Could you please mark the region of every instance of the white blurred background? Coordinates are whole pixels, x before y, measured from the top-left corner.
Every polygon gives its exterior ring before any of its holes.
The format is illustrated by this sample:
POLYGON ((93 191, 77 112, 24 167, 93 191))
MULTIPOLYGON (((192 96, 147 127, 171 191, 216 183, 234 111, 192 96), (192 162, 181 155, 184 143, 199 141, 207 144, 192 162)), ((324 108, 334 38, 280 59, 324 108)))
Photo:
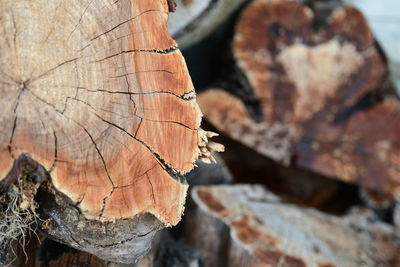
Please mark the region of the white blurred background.
POLYGON ((400 0, 345 0, 345 2, 354 6, 355 6, 361 10, 367 18, 374 32, 375 36, 386 53, 390 61, 390 68, 393 81, 397 88, 397 91, 400 95, 400 0))

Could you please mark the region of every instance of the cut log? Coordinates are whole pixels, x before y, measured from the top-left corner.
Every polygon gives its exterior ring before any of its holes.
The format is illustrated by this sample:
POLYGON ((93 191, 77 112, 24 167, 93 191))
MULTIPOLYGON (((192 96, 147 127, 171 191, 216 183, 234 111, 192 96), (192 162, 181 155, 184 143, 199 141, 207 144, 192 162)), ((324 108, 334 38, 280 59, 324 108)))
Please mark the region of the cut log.
POLYGON ((291 205, 282 203, 278 197, 256 185, 237 185, 233 186, 198 186, 192 192, 192 196, 198 208, 196 216, 192 216, 192 224, 187 229, 189 243, 203 251, 205 255, 205 266, 378 266, 397 266, 400 262, 400 257, 398 253, 400 246, 400 237, 393 227, 377 221, 367 212, 359 210, 343 217, 327 215, 312 209, 301 208, 291 205))
POLYGON ((66 1, 19 0, 2 2, 0 6, 0 23, 3 30, 0 39, 0 90, 2 109, 0 120, 2 127, 0 137, 0 178, 3 184, 14 184, 18 187, 28 182, 35 185, 30 198, 31 202, 41 182, 38 199, 42 219, 47 220, 42 225, 55 239, 108 260, 131 262, 148 250, 152 235, 162 227, 177 224, 183 212, 187 185, 181 175, 191 170, 197 157, 207 158, 212 150, 207 144, 207 133, 199 129, 201 117, 194 91, 184 60, 174 41, 167 32, 168 0, 152 1, 143 0, 133 1, 66 1), (33 174, 40 172, 39 179, 23 180, 20 174, 29 164, 33 174))
POLYGON ((225 91, 216 88, 212 88, 199 96, 199 103, 207 119, 220 131, 250 147, 262 154, 275 160, 308 169, 326 176, 336 178, 346 182, 356 183, 376 190, 400 196, 400 184, 398 180, 400 176, 400 138, 398 134, 400 130, 400 102, 386 93, 388 77, 386 61, 376 46, 370 29, 365 19, 359 11, 354 8, 346 6, 337 7, 323 22, 315 15, 314 11, 302 4, 294 1, 276 1, 258 0, 249 5, 242 13, 236 26, 233 44, 234 70, 240 78, 240 88, 226 86, 225 91))
POLYGON ((169 17, 168 26, 169 31, 177 41, 180 47, 184 49, 194 44, 199 42, 208 36, 214 31, 242 4, 250 0, 176 0, 177 6, 175 12, 169 17))
MULTIPOLYGON (((342 214, 351 205, 358 203, 358 191, 356 186, 345 183, 339 180, 330 179, 326 177, 295 166, 285 166, 274 161, 257 152, 256 149, 252 148, 232 139, 228 136, 222 134, 214 139, 217 142, 223 144, 228 148, 218 156, 223 159, 230 172, 235 183, 256 183, 264 185, 272 192, 280 196, 284 200, 298 205, 316 208, 329 212, 337 214, 342 214), (340 199, 340 201, 335 200, 340 199)), ((203 126, 213 131, 217 131, 205 121, 203 126)), ((200 172, 199 168, 196 168, 193 173, 200 172)), ((185 213, 187 215, 187 206, 185 213)))

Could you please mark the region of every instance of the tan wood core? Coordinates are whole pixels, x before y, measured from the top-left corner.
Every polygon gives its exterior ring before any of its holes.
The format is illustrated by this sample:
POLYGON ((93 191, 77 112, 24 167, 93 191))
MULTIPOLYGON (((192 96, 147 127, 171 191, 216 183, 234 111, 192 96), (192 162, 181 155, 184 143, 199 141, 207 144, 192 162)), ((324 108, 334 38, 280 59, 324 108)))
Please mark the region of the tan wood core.
POLYGON ((180 219, 187 188, 186 184, 171 177, 170 173, 181 174, 190 171, 200 152, 199 146, 203 133, 199 131, 201 116, 195 97, 194 89, 183 58, 174 41, 166 31, 168 8, 166 0, 104 0, 100 1, 70 0, 2 0, 0 6, 0 90, 2 111, 0 115, 0 179, 9 172, 15 159, 22 154, 27 154, 45 167, 50 173, 54 186, 76 203, 87 218, 108 221, 130 217, 149 211, 167 225, 176 224, 180 219))

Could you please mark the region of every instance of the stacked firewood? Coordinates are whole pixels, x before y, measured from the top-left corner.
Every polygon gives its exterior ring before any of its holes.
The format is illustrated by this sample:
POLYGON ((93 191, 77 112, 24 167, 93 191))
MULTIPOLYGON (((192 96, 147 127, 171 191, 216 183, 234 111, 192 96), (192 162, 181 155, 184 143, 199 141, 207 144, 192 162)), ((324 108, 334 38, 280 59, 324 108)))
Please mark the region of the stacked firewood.
POLYGON ((385 53, 374 37, 367 20, 359 10, 335 0, 166 0, 74 1, 5 0, 0 6, 0 23, 4 32, 0 38, 0 94, 2 103, 0 148, 0 266, 125 266, 146 267, 225 266, 229 267, 294 266, 400 266, 400 102, 393 84, 385 53))

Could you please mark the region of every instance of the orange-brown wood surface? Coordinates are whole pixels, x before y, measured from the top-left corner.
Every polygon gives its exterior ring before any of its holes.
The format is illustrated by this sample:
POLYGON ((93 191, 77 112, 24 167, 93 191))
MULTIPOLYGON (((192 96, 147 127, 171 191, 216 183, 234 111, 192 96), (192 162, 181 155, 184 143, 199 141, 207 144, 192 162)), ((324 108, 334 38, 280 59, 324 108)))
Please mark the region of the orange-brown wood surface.
POLYGON ((192 170, 194 162, 201 153, 199 148, 206 138, 199 130, 201 116, 195 97, 194 89, 183 58, 166 29, 168 14, 167 0, 127 0, 83 1, 5 0, 0 4, 0 23, 2 31, 0 37, 0 91, 2 111, 0 115, 0 177, 5 177, 10 170, 15 159, 22 154, 27 154, 42 165, 50 174, 54 187, 69 197, 80 209, 87 218, 108 221, 124 218, 131 218, 138 214, 150 212, 167 225, 176 225, 182 214, 187 185, 178 178, 172 178, 173 174, 182 174, 192 170))

